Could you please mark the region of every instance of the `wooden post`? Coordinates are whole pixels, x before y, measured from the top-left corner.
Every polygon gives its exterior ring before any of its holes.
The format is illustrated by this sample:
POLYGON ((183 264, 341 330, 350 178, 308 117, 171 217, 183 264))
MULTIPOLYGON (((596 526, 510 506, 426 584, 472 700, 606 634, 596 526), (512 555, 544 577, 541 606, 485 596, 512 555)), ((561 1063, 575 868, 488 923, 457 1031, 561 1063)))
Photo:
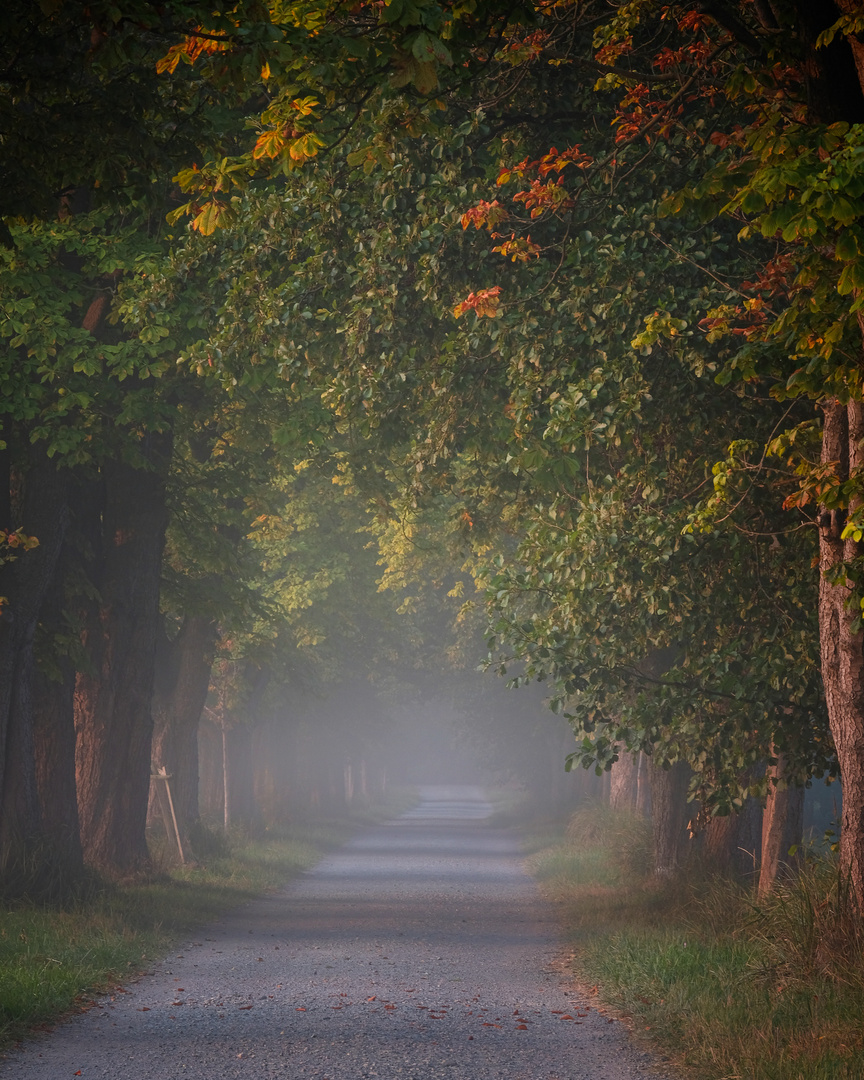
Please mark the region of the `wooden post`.
POLYGON ((186 861, 174 806, 170 783, 171 776, 163 766, 156 772, 151 774, 151 779, 164 781, 171 818, 173 824, 174 834, 181 864, 185 865, 186 861))

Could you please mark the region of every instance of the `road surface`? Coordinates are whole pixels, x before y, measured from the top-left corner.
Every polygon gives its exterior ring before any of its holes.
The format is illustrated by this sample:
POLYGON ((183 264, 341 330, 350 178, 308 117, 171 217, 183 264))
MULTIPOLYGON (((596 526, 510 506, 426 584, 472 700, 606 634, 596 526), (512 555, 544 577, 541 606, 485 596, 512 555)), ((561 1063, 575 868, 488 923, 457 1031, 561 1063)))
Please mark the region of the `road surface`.
POLYGON ((366 829, 280 893, 254 901, 207 928, 123 992, 101 1000, 98 1006, 8 1054, 0 1063, 0 1080, 59 1080, 80 1075, 85 1080, 353 1080, 643 1080, 664 1075, 629 1039, 623 1025, 599 1013, 568 980, 553 912, 524 871, 513 835, 485 824, 491 809, 478 788, 421 788, 421 804, 394 822, 366 829))

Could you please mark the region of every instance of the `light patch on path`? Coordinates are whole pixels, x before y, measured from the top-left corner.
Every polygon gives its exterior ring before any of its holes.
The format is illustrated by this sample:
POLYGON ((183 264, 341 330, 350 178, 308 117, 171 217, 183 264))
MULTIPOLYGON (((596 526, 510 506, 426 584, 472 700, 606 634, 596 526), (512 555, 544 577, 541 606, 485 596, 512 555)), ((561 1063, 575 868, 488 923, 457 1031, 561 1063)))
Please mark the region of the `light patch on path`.
POLYGON ((79 1075, 85 1080, 364 1080, 371 1077, 401 1080, 641 1080, 662 1075, 630 1041, 622 1025, 600 1014, 569 982, 560 962, 560 943, 553 913, 523 869, 514 836, 485 824, 491 810, 479 788, 427 787, 420 805, 390 824, 367 828, 282 892, 254 901, 209 927, 122 994, 100 1000, 97 1007, 9 1054, 0 1064, 0 1080, 58 1080, 79 1075))

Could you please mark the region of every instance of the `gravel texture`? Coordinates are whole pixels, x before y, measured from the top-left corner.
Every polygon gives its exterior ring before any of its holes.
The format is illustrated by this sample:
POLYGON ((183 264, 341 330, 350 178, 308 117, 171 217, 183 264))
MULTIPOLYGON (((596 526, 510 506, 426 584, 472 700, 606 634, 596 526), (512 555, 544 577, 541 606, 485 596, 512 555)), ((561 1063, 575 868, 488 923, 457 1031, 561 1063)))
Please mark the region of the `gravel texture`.
POLYGON ((367 828, 282 892, 256 900, 205 929, 141 979, 55 1030, 12 1051, 0 1064, 1 1080, 53 1080, 80 1075, 86 1080, 271 1080, 360 1080, 371 1076, 395 1080, 634 1080, 665 1075, 628 1037, 627 1030, 584 999, 567 975, 553 912, 524 871, 513 835, 485 824, 490 811, 479 788, 427 787, 419 806, 392 823, 367 828))

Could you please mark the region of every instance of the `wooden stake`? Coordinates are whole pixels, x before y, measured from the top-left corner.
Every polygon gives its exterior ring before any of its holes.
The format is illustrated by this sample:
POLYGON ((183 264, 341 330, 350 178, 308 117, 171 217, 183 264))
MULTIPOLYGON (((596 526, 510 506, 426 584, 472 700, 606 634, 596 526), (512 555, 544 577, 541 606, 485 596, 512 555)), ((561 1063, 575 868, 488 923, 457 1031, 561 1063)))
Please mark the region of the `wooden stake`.
POLYGON ((181 864, 185 865, 186 861, 176 816, 170 784, 170 776, 164 766, 155 773, 151 774, 151 778, 164 781, 177 847, 181 864))

